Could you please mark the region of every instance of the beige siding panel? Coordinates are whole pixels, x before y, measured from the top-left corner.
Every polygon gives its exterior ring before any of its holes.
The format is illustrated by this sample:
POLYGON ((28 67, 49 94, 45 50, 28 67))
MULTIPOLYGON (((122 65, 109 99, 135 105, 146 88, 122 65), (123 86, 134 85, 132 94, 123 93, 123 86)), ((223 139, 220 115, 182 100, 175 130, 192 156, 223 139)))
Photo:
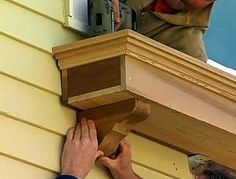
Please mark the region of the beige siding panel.
POLYGON ((56 94, 61 94, 60 77, 60 73, 58 69, 55 61, 51 55, 47 53, 43 52, 31 47, 25 45, 19 42, 2 35, 0 35, 0 47, 1 51, 0 56, 0 73, 5 73, 18 79, 20 79, 26 82, 44 89, 56 94))
POLYGON ((54 134, 29 125, 9 118, 4 116, 0 115, 0 124, 1 128, 0 133, 0 151, 1 153, 18 159, 46 169, 52 171, 59 171, 59 164, 60 154, 64 138, 54 134))
POLYGON ((187 156, 184 154, 159 144, 144 138, 133 134, 128 135, 128 139, 133 147, 132 148, 133 160, 138 162, 142 165, 153 168, 153 169, 157 171, 177 178, 186 179, 192 179, 192 175, 191 175, 189 170, 187 156))
MULTIPOLYGON (((33 166, 13 159, 0 155, 0 165, 1 171, 0 176, 1 178, 12 179, 20 179, 18 178, 25 179, 55 179, 56 175, 57 174, 38 168, 33 166)), ((143 177, 145 179, 173 179, 153 171, 134 164, 133 167, 136 173, 143 177)), ((99 165, 96 165, 93 170, 89 173, 86 179, 95 179, 93 178, 100 179, 112 179, 112 178, 108 173, 105 168, 99 165)))
MULTIPOLYGON (((4 116, 0 115, 0 124, 1 128, 0 133, 0 153, 17 159, 22 162, 17 162, 19 166, 23 166, 27 167, 30 173, 37 170, 33 168, 36 168, 43 173, 47 171, 59 172, 59 164, 61 153, 62 147, 64 143, 64 138, 60 136, 54 134, 43 130, 15 120, 4 116), (41 168, 45 169, 45 171, 40 169, 41 168), (11 133, 8 131, 15 131, 11 133)), ((99 178, 104 179, 109 178, 108 173, 102 165, 97 164, 87 177, 89 179, 99 178)), ((8 168, 10 168, 11 165, 8 165, 8 168)), ((1 156, 0 158, 0 165, 1 163, 1 156)), ((0 173, 0 179, 1 177, 1 171, 0 173)), ((0 166, 2 171, 1 164, 0 166)))
POLYGON ((107 169, 98 162, 96 162, 95 166, 90 172, 87 176, 86 179, 113 179, 109 173, 107 169))
POLYGON ((56 175, 54 173, 29 165, 7 157, 0 155, 0 178, 5 179, 54 179, 56 175))
MULTIPOLYGON (((26 162, 38 167, 43 168, 50 171, 59 171, 59 161, 62 147, 64 142, 64 138, 62 137, 38 128, 29 125, 2 115, 0 115, 0 124, 1 128, 0 133, 0 153, 26 162)), ((162 175, 168 178, 167 176, 175 176, 172 178, 177 178, 186 179, 191 177, 186 177, 188 173, 188 169, 186 165, 179 165, 185 158, 181 158, 180 156, 176 162, 176 165, 181 172, 173 173, 173 167, 171 168, 172 157, 177 158, 175 155, 182 155, 175 151, 162 146, 156 143, 154 143, 136 135, 133 134, 129 136, 129 140, 132 145, 134 165, 137 172, 141 174, 143 170, 147 171, 149 169, 154 170, 149 174, 145 172, 142 176, 158 175, 162 175), (137 154, 137 149, 141 146, 145 146, 146 150, 142 149, 137 154), (138 162, 141 163, 141 167, 136 166, 138 162), (139 168, 146 166, 147 169, 139 168), (152 154, 156 151, 155 155, 152 154), (147 160, 143 159, 147 157, 147 160), (171 163, 169 165, 166 163, 171 163)), ((102 170, 97 169, 97 172, 89 174, 91 179, 93 176, 98 174, 102 176, 107 174, 102 170)))
POLYGON ((7 115, 12 116, 19 119, 31 124, 42 127, 49 130, 64 134, 70 126, 74 125, 76 118, 76 112, 73 110, 68 108, 61 105, 60 101, 60 97, 49 93, 13 79, 3 75, 0 75, 0 113, 3 113, 7 115))
POLYGON ((38 15, 19 6, 13 4, 6 1, 1 1, 0 6, 0 15, 1 19, 0 28, 0 32, 7 35, 15 38, 21 41, 38 48, 47 52, 51 53, 52 47, 60 45, 74 41, 80 39, 79 35, 64 28, 56 22, 46 18, 38 15))
POLYGON ((133 164, 133 169, 135 172, 137 174, 143 178, 144 179, 173 179, 173 177, 170 177, 157 172, 146 168, 135 164, 133 164))
MULTIPOLYGON (((174 178, 167 176, 147 168, 134 164, 132 164, 133 168, 135 172, 136 173, 140 176, 145 179, 174 179, 174 178)), ((109 173, 107 169, 106 169, 97 162, 95 167, 94 168, 88 175, 86 178, 87 179, 95 179, 93 178, 100 179, 113 179, 113 178, 109 173)))
POLYGON ((64 21, 63 10, 63 2, 64 0, 27 0, 9 0, 10 2, 15 3, 28 9, 38 13, 42 14, 58 21, 62 22, 64 21))

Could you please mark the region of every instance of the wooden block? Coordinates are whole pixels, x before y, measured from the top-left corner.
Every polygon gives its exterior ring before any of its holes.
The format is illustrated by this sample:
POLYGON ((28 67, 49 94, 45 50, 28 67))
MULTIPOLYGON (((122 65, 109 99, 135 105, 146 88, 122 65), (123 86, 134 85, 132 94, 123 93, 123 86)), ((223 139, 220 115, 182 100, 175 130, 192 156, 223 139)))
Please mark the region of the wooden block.
POLYGON ((236 119, 236 78, 233 76, 208 65, 192 57, 150 39, 132 31, 128 30, 122 31, 81 41, 55 48, 53 50, 55 56, 58 60, 59 67, 63 70, 79 69, 87 74, 81 74, 76 77, 67 77, 67 86, 71 80, 70 86, 66 91, 73 91, 67 98, 67 103, 80 109, 87 110, 93 108, 118 102, 129 99, 136 98, 151 104, 151 111, 150 118, 135 128, 136 132, 142 135, 164 143, 187 153, 204 155, 215 161, 231 168, 236 169, 236 119), (69 89, 74 86, 77 82, 76 89, 69 89), (80 85, 84 85, 81 89, 77 90, 80 85), (84 84, 78 84, 76 79, 81 82, 84 84), (89 71, 90 68, 94 70, 89 71))

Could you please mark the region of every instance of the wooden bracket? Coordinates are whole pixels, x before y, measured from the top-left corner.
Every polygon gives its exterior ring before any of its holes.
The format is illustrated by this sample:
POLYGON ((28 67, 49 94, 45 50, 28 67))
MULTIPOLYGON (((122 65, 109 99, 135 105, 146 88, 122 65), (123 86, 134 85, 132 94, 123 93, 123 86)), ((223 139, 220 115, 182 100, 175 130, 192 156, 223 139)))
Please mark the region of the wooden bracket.
POLYGON ((99 149, 103 151, 106 156, 108 156, 116 152, 116 150, 121 140, 127 136, 129 132, 133 129, 135 125, 147 119, 150 113, 150 105, 141 101, 137 99, 129 99, 131 100, 124 101, 117 103, 99 107, 80 112, 78 114, 79 120, 83 117, 94 120, 97 127, 99 143, 99 149))

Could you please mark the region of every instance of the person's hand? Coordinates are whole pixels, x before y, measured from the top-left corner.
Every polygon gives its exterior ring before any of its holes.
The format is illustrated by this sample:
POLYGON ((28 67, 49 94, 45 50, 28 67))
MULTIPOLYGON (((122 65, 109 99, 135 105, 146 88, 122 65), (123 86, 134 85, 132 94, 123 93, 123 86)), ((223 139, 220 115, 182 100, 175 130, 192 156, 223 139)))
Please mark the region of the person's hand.
POLYGON ((71 175, 76 177, 80 179, 83 179, 93 167, 96 159, 100 156, 104 156, 103 152, 99 151, 98 150, 98 146, 97 133, 94 122, 92 120, 88 120, 88 121, 84 118, 83 118, 80 123, 78 123, 76 127, 70 128, 67 133, 66 141, 64 147, 61 159, 61 175, 71 175))
POLYGON ((115 29, 116 31, 119 30, 122 25, 122 18, 118 17, 120 18, 116 18, 115 21, 115 29))
POLYGON ((110 159, 110 158, 104 156, 104 157, 99 158, 99 160, 102 164, 108 168, 115 179, 142 179, 134 173, 132 169, 131 162, 131 152, 130 145, 124 140, 122 140, 119 147, 120 152, 118 156, 114 159, 110 159))

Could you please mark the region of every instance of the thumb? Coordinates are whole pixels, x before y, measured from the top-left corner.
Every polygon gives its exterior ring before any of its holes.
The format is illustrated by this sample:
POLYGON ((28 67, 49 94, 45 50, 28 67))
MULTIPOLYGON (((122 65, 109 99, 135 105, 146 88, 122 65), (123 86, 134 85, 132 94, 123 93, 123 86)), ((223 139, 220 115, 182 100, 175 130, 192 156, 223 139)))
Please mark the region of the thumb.
POLYGON ((99 149, 96 153, 95 158, 96 159, 100 157, 104 156, 104 153, 101 151, 99 149))
POLYGON ((113 160, 109 158, 104 156, 104 157, 99 158, 99 161, 105 166, 110 169, 114 169, 115 168, 115 164, 114 160, 113 160))

